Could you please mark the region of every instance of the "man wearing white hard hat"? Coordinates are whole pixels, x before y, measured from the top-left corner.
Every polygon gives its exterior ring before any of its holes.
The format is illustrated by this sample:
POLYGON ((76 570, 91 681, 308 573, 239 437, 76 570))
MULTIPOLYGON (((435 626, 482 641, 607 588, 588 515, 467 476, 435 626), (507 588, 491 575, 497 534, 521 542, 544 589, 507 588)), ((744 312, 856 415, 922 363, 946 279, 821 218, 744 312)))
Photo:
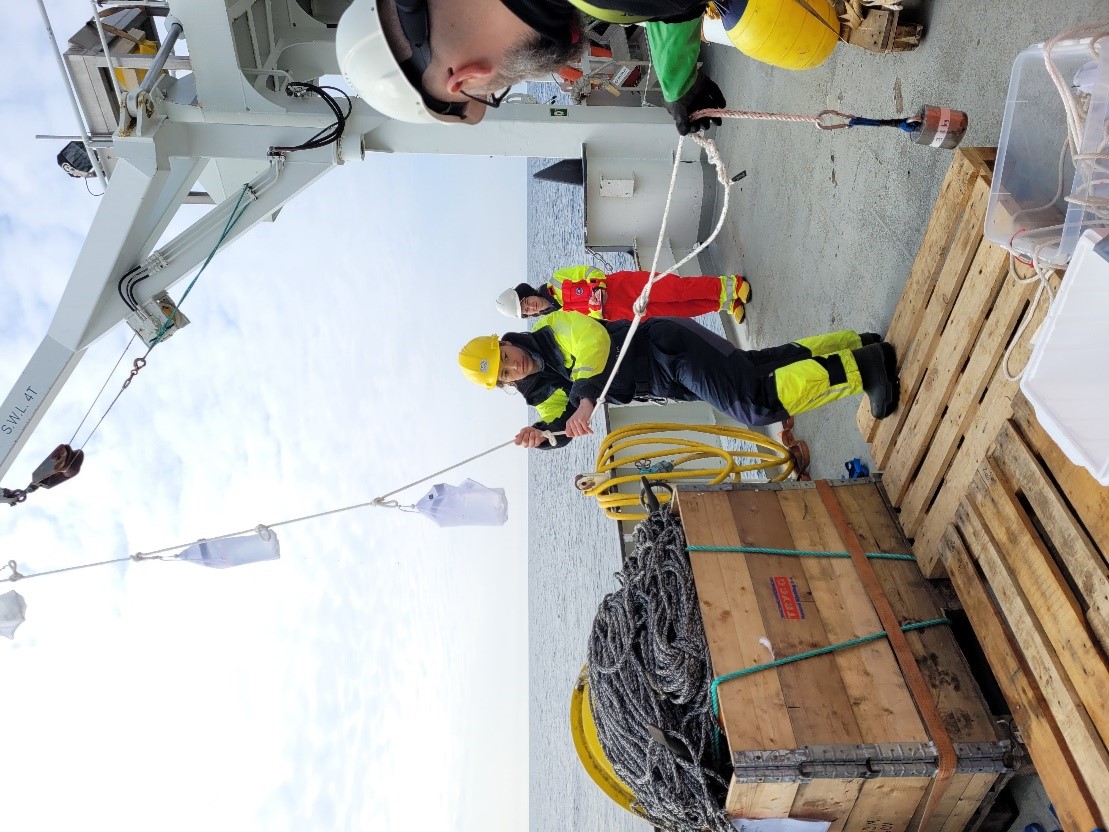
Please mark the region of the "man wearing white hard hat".
POLYGON ((569 5, 528 3, 524 0, 354 0, 339 22, 335 43, 342 73, 368 105, 391 118, 416 123, 477 124, 488 106, 499 107, 508 87, 520 81, 543 77, 580 55, 580 13, 569 5))

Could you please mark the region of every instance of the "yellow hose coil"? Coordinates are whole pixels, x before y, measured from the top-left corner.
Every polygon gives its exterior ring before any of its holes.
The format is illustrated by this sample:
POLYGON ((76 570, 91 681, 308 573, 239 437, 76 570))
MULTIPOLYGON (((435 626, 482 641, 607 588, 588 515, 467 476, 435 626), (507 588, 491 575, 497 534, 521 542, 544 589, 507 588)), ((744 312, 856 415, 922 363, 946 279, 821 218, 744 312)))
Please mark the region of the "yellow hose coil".
POLYGON ((828 0, 749 0, 741 18, 726 32, 734 46, 749 57, 782 68, 796 70, 810 69, 824 62, 832 52, 838 41, 840 24, 833 3, 828 0))
POLYGON ((642 813, 638 811, 635 796, 629 787, 619 778, 601 747, 590 704, 587 668, 583 667, 571 697, 570 724, 574 746, 581 764, 590 777, 610 799, 626 810, 641 817, 642 813))
MULTIPOLYGON (((639 520, 647 517, 639 498, 640 479, 645 476, 649 481, 675 481, 693 478, 714 486, 729 480, 738 482, 745 471, 766 471, 771 482, 784 480, 794 471, 792 455, 785 446, 761 433, 746 428, 714 425, 691 425, 675 423, 640 423, 615 430, 606 436, 598 453, 595 474, 578 475, 576 486, 585 494, 596 498, 607 518, 618 520, 639 520), (693 433, 746 441, 763 450, 728 450, 712 442, 666 434, 693 433), (637 468, 636 463, 646 459, 657 465, 664 461, 673 465, 673 470, 645 473, 639 470, 628 474, 614 474, 619 469, 637 468), (620 492, 619 485, 631 484, 634 492, 620 492)), ((670 497, 659 494, 660 502, 665 503, 670 497)))

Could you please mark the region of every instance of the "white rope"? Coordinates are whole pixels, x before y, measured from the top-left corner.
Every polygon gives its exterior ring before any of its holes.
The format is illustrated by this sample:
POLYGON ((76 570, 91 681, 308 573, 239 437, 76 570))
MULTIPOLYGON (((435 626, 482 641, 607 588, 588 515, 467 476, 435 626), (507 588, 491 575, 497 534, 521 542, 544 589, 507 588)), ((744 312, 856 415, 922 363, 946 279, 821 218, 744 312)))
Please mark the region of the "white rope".
POLYGON ((714 141, 694 133, 691 138, 705 151, 708 160, 716 167, 718 181, 723 185, 723 203, 717 224, 707 239, 699 244, 685 257, 661 274, 657 271, 681 158, 681 152, 685 136, 680 137, 675 152, 673 168, 654 257, 649 277, 633 307, 634 316, 611 372, 595 404, 593 415, 597 414, 607 399, 608 392, 626 355, 632 339, 646 311, 652 286, 665 276, 676 275, 676 270, 692 259, 715 240, 722 228, 728 212, 731 181, 729 180, 727 170, 714 141))
MULTIPOLYGON (((218 540, 270 529, 367 507, 392 508, 409 511, 414 510, 414 506, 406 506, 387 498, 495 452, 514 443, 515 438, 494 446, 424 477, 395 489, 371 500, 342 507, 296 517, 269 524, 261 524, 255 527, 202 539, 207 541, 218 540)), ((140 552, 131 557, 135 560, 151 559, 166 552, 181 550, 198 540, 144 553, 140 552)), ((557 436, 564 436, 564 432, 543 431, 544 436, 553 444, 557 436)))
MULTIPOLYGON (((253 527, 197 540, 177 544, 148 552, 137 552, 129 557, 83 564, 30 574, 20 573, 14 560, 0 566, 0 572, 10 569, 10 574, 0 578, 0 583, 13 582, 24 579, 128 561, 161 560, 172 560, 185 549, 196 543, 220 540, 256 532, 266 540, 272 529, 283 526, 367 507, 393 508, 413 512, 416 507, 403 505, 387 498, 496 451, 514 443, 515 439, 504 442, 371 500, 342 507, 304 515, 267 524, 259 524, 253 527), (162 556, 170 552, 177 553, 169 557, 162 556)), ((543 431, 545 438, 554 444, 557 436, 564 436, 564 432, 543 431)))

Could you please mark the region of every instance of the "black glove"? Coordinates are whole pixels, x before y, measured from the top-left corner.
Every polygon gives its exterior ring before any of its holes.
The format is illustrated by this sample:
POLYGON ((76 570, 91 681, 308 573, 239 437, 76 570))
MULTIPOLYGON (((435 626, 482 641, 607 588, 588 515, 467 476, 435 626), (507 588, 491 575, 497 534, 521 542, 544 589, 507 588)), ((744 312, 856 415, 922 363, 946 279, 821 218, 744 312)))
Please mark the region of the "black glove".
POLYGON ((726 104, 725 97, 717 85, 699 69, 696 78, 687 92, 674 102, 665 102, 664 106, 674 119, 677 130, 682 135, 706 130, 713 125, 719 126, 722 122, 719 117, 704 117, 691 121, 690 114, 703 109, 716 108, 724 108, 726 104))

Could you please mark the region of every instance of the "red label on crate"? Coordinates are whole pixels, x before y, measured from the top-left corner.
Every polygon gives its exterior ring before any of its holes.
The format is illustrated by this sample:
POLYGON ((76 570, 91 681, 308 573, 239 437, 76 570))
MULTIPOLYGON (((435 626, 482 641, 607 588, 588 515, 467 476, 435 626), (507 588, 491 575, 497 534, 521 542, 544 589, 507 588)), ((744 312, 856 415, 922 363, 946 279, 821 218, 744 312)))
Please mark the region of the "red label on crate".
POLYGON ((785 619, 800 620, 804 618, 804 613, 796 583, 792 578, 785 576, 777 576, 770 579, 780 615, 785 619))

